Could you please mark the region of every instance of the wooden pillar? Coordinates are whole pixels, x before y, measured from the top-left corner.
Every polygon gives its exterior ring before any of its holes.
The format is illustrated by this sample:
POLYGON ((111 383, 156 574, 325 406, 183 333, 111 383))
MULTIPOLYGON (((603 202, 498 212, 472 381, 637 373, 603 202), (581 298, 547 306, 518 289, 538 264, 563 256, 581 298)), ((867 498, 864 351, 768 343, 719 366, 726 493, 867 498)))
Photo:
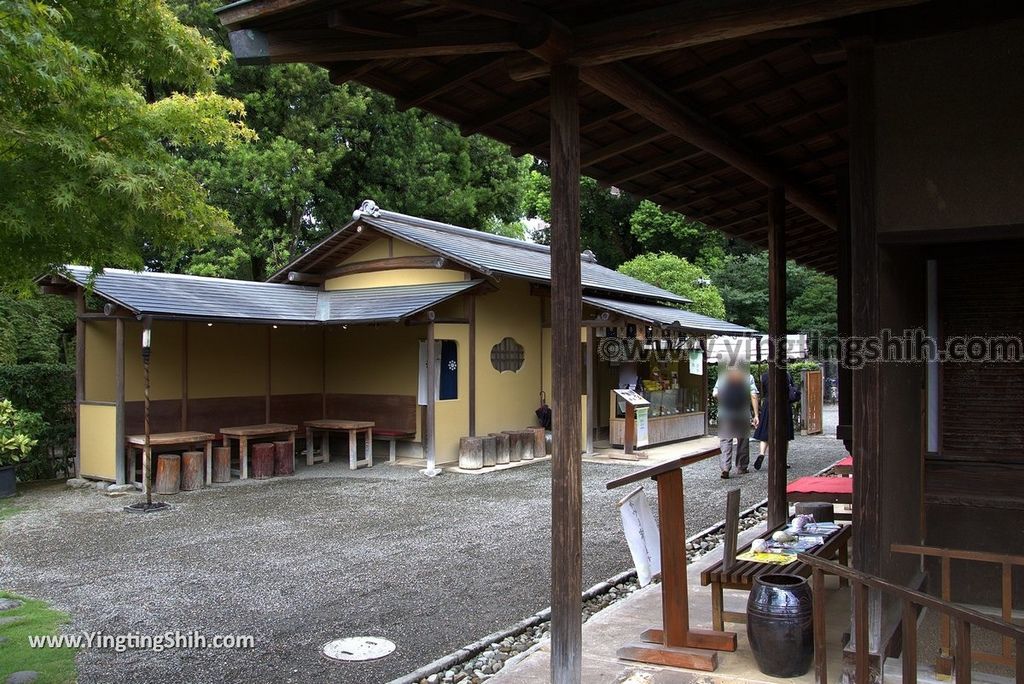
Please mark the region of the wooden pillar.
MULTIPOLYGON (((848 174, 842 173, 836 176, 838 210, 837 214, 838 224, 837 320, 837 331, 840 339, 839 344, 850 337, 852 331, 851 286, 852 271, 851 250, 850 207, 850 180, 848 174)), ((848 452, 852 453, 853 372, 845 363, 839 363, 837 371, 838 389, 838 423, 835 436, 842 440, 848 452)), ((839 361, 842 362, 843 356, 839 354, 839 361)))
POLYGON ((180 417, 180 429, 185 432, 188 428, 188 322, 182 321, 182 344, 181 360, 181 394, 180 417))
POLYGON ((596 423, 595 408, 595 386, 594 367, 596 351, 595 337, 595 329, 591 326, 587 326, 586 356, 586 392, 587 396, 586 411, 587 432, 585 438, 585 452, 591 455, 594 451, 594 432, 596 423))
POLYGON ((423 427, 426 434, 426 450, 427 466, 424 472, 429 475, 435 474, 436 452, 436 441, 435 437, 436 429, 436 377, 435 340, 435 329, 433 321, 427 325, 427 390, 426 423, 423 427))
POLYGON ((768 206, 769 310, 769 379, 768 396, 771 403, 769 433, 768 482, 768 528, 783 524, 787 520, 788 510, 786 495, 786 466, 788 446, 786 421, 790 415, 785 409, 788 396, 787 368, 785 342, 787 329, 786 310, 785 193, 780 187, 770 190, 768 206))
POLYGON ((552 455, 552 568, 551 603, 552 610, 551 679, 554 684, 577 683, 581 681, 582 649, 581 619, 582 547, 581 421, 579 349, 582 312, 580 263, 579 196, 580 149, 578 96, 579 70, 574 65, 552 65, 550 81, 551 160, 551 273, 553 450, 552 455))
POLYGON ((327 369, 328 357, 327 348, 328 332, 325 326, 321 330, 321 411, 323 420, 327 418, 327 369))
POLYGON ((476 436, 476 319, 475 312, 476 295, 471 295, 468 299, 468 316, 469 320, 468 343, 468 381, 469 385, 468 400, 468 426, 470 435, 476 436))
POLYGON ((115 459, 115 479, 117 484, 126 484, 125 443, 125 386, 124 377, 125 365, 124 361, 125 353, 125 339, 124 322, 123 318, 116 318, 115 323, 115 459))
POLYGON ((84 289, 78 288, 75 293, 76 317, 76 439, 75 462, 75 477, 81 477, 81 405, 85 398, 85 378, 86 328, 84 319, 85 309, 85 300, 84 289))

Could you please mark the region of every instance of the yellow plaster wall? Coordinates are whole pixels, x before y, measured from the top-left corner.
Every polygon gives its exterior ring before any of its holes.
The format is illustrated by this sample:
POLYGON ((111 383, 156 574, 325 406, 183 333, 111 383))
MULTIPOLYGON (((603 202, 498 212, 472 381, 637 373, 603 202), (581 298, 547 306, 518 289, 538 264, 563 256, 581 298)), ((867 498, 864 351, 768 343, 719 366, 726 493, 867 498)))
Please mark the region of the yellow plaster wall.
POLYGON ((115 343, 115 323, 111 321, 91 321, 85 321, 85 400, 111 402, 116 401, 115 362, 116 358, 115 343))
POLYGON ((236 396, 262 396, 266 394, 268 350, 267 327, 261 326, 220 323, 209 326, 203 323, 190 323, 188 330, 188 387, 190 399, 236 396))
POLYGON ((535 409, 539 406, 539 395, 543 381, 542 368, 550 363, 550 356, 542 358, 541 299, 530 294, 528 282, 514 280, 502 281, 499 291, 477 297, 475 305, 476 339, 476 433, 480 435, 510 429, 536 425, 535 409), (522 368, 516 373, 508 372, 500 373, 491 366, 490 349, 506 336, 511 337, 524 347, 525 359, 522 368))
POLYGON ((347 330, 335 325, 327 329, 327 392, 335 393, 416 395, 418 387, 419 340, 426 339, 426 326, 389 325, 380 327, 362 326, 350 326, 347 330))
MULTIPOLYGON (((185 323, 170 321, 154 321, 152 329, 152 349, 150 369, 150 396, 152 400, 180 399, 182 395, 182 349, 185 323)), ((142 401, 144 397, 144 383, 141 344, 143 325, 137 321, 130 321, 125 323, 125 401, 142 401)))
POLYGON ((275 395, 321 393, 323 386, 323 373, 324 329, 312 326, 280 326, 271 330, 271 392, 275 395))
POLYGON ((453 462, 458 460, 459 441, 461 437, 469 435, 469 375, 468 370, 469 326, 465 324, 435 324, 435 341, 444 340, 454 340, 457 344, 457 360, 458 398, 452 400, 436 401, 435 406, 435 459, 437 463, 453 462))
POLYGON ((81 419, 79 440, 80 476, 111 480, 116 478, 116 407, 112 405, 99 405, 83 403, 80 407, 81 419))

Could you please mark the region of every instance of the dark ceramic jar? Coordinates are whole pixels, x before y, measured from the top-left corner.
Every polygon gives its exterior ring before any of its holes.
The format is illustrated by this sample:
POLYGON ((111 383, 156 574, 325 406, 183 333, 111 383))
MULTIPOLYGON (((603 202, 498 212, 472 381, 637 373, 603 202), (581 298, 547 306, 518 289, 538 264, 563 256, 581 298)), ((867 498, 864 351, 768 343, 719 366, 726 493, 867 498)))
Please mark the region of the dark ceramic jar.
POLYGON ((767 574, 756 578, 748 599, 747 610, 747 633, 749 642, 761 673, 771 676, 784 678, 800 676, 809 671, 813 658, 813 622, 812 595, 807 579, 795 575, 781 574, 767 574))

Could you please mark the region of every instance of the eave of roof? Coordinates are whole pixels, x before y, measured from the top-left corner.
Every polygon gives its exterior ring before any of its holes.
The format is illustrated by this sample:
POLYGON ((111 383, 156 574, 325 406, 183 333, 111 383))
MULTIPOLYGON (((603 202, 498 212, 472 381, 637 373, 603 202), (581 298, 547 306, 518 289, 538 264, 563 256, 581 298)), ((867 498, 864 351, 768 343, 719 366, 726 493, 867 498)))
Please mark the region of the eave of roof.
POLYGON ((473 280, 388 287, 327 291, 314 287, 234 280, 175 274, 106 269, 90 281, 92 270, 87 267, 70 265, 57 275, 83 287, 91 287, 96 294, 135 315, 163 319, 311 325, 389 323, 399 322, 479 286, 483 281, 473 280))
POLYGON ((758 334, 755 330, 743 326, 693 312, 673 307, 622 301, 597 297, 583 296, 584 303, 597 308, 662 327, 667 327, 700 334, 716 334, 736 336, 754 336, 758 334))

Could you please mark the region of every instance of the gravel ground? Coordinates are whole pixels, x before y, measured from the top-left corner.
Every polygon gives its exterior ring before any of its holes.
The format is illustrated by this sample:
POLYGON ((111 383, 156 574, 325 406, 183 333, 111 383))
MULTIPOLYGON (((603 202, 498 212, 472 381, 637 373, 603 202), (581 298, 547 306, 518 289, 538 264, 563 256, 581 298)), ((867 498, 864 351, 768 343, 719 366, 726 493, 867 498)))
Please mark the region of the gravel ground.
MULTIPOLYGON (((539 463, 490 476, 444 475, 429 481, 412 468, 385 466, 351 472, 340 462, 317 466, 296 478, 235 483, 172 498, 171 512, 137 517, 122 513, 121 506, 137 497, 108 498, 93 490, 69 490, 61 484, 30 488, 14 502, 23 511, 0 523, 0 588, 44 599, 73 616, 69 631, 157 634, 172 630, 255 635, 257 646, 252 651, 170 650, 164 652, 83 650, 78 657, 80 682, 380 682, 395 677, 548 606, 550 465, 539 463), (395 653, 379 661, 359 664, 330 662, 318 653, 329 639, 360 634, 385 636, 399 645, 395 653)), ((629 472, 635 465, 584 464, 584 586, 588 586, 632 566, 613 504, 623 492, 605 492, 603 482, 629 472)), ((686 470, 687 524, 691 534, 722 519, 726 490, 741 485, 744 507, 764 498, 765 471, 721 481, 714 461, 706 461, 686 470)), ((834 440, 834 411, 826 411, 826 434, 818 437, 798 437, 791 447, 792 477, 813 473, 842 456, 842 446, 834 440)))

